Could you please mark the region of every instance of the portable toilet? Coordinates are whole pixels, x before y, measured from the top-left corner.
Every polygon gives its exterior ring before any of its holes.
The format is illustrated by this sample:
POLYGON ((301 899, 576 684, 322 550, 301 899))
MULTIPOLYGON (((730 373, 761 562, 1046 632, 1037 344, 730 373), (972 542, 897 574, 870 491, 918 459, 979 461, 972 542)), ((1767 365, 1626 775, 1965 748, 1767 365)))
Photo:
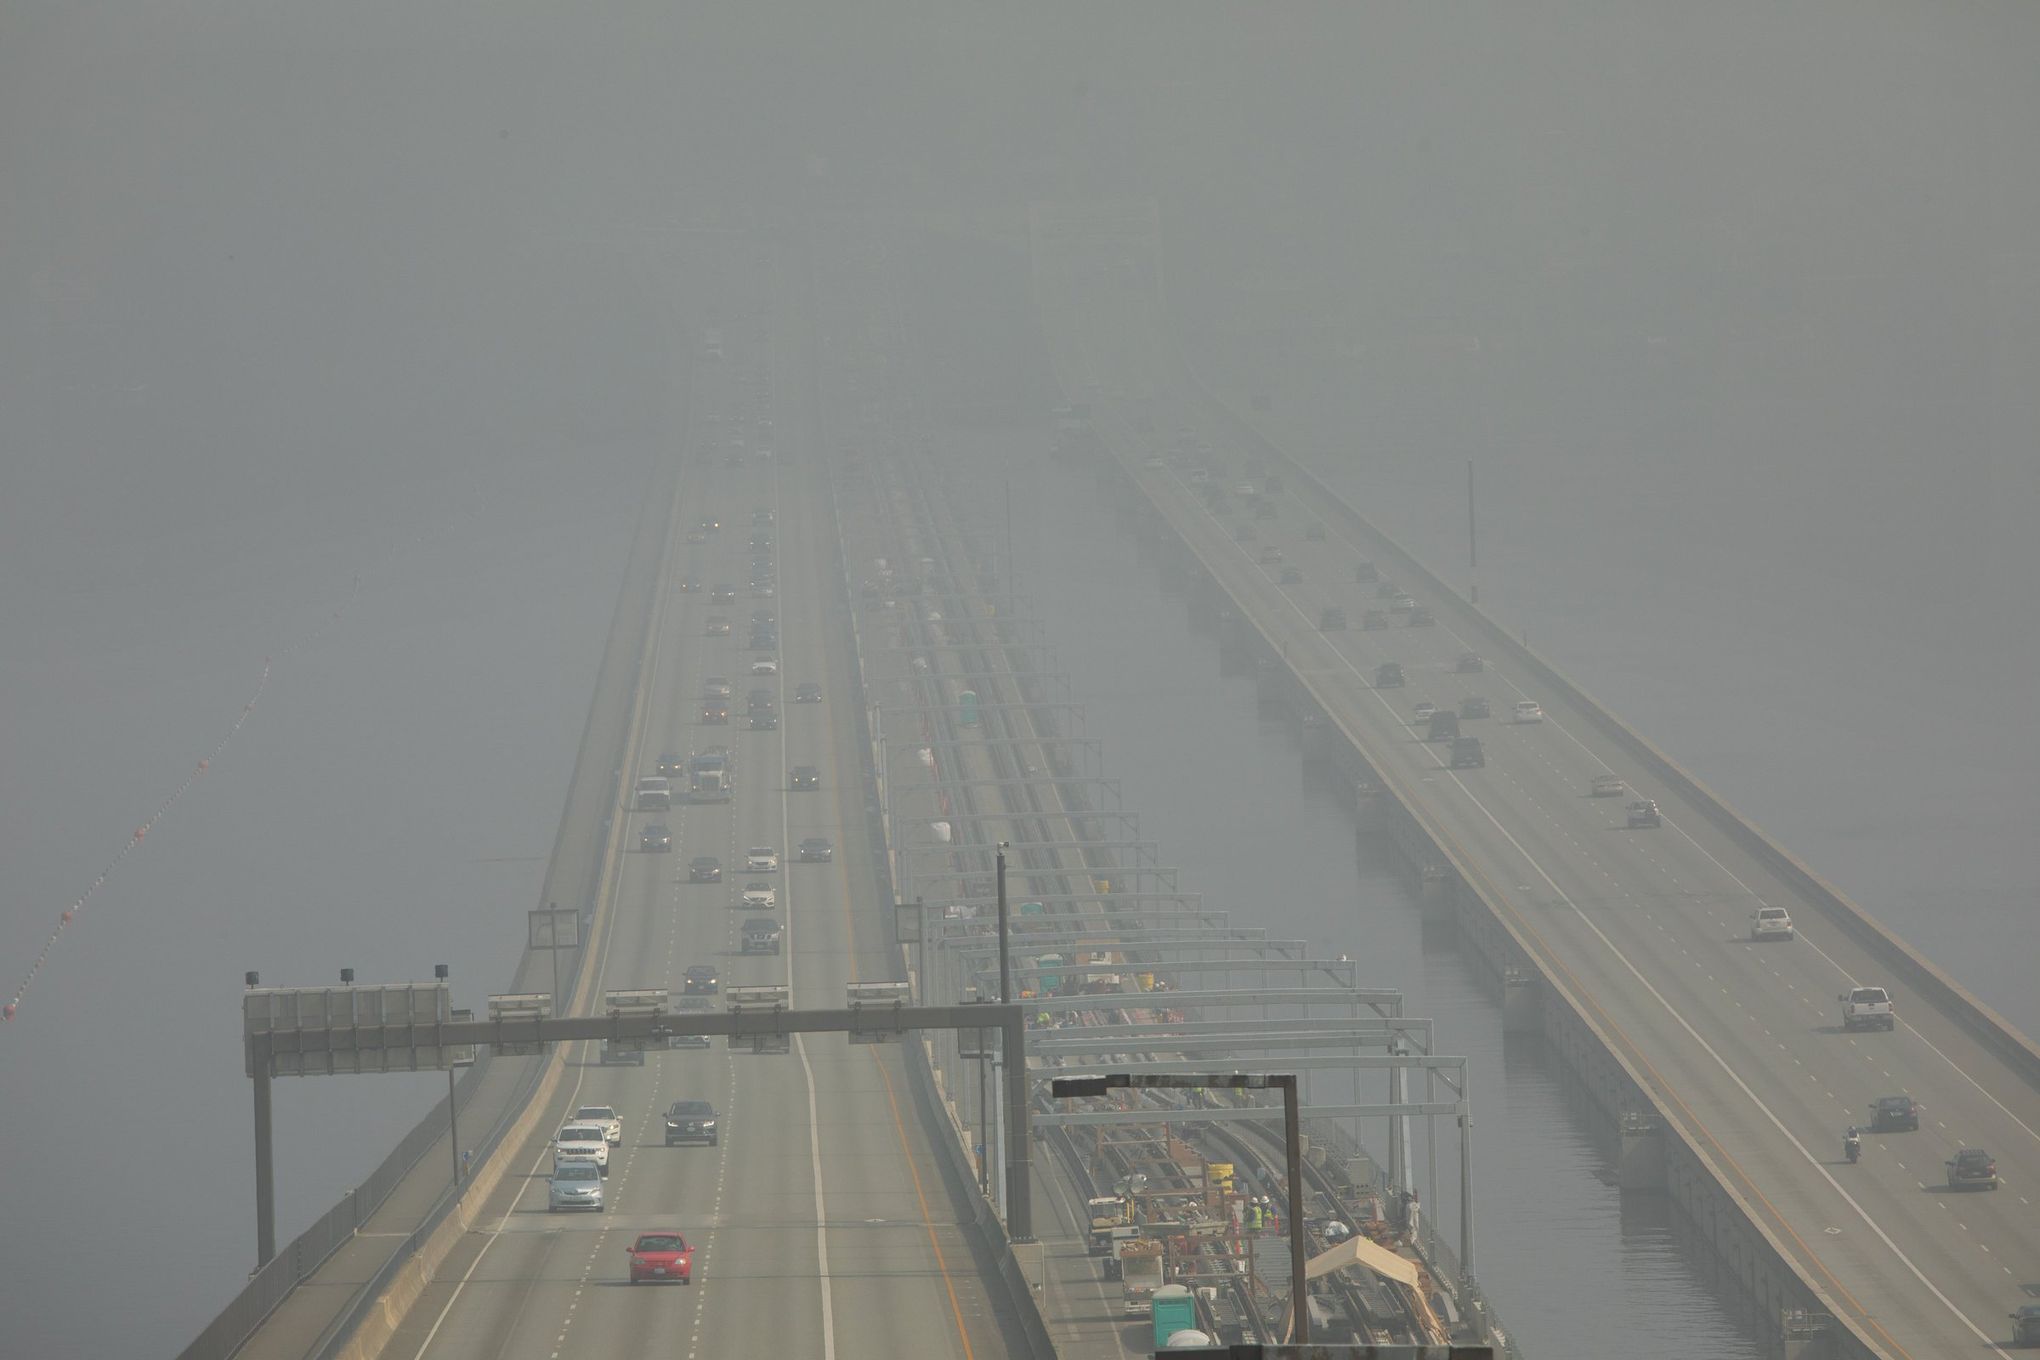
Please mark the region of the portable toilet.
POLYGON ((1196 1328, 1195 1299, 1187 1287, 1179 1284, 1161 1286, 1154 1291, 1152 1302, 1153 1335, 1155 1347, 1161 1350, 1176 1334, 1196 1328))

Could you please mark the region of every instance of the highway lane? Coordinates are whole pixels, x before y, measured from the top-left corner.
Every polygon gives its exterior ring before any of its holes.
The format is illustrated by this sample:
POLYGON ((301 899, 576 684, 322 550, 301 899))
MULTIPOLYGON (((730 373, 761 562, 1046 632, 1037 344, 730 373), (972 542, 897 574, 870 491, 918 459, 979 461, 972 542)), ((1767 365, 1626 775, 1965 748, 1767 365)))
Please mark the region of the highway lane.
MULTIPOLYGON (((1240 598, 1276 626, 1293 662, 1426 802, 1526 925, 1574 970, 1574 991, 1599 1006, 1744 1188, 1788 1234, 1787 1243, 1891 1349, 1921 1356, 2000 1335, 1997 1321, 2040 1267, 2030 1195, 2040 1180, 2035 1093, 1960 1031, 1899 989, 1907 1025, 1896 1034, 1837 1035, 1834 995, 1853 979, 1891 985, 1857 947, 1617 752, 1557 696, 1506 670, 1459 676, 1451 666, 1473 632, 1455 627, 1453 601, 1432 599, 1441 627, 1319 635, 1312 626, 1322 603, 1343 603, 1357 626, 1366 588, 1352 584, 1352 562, 1371 553, 1331 532, 1322 544, 1302 537, 1311 510, 1291 492, 1275 522, 1253 521, 1255 542, 1236 540, 1243 514, 1213 515, 1177 467, 1144 467, 1144 450, 1175 427, 1146 431, 1107 398, 1100 426, 1139 480, 1240 598), (1448 702, 1483 692, 1503 715, 1519 696, 1540 699, 1549 717, 1543 724, 1466 723, 1489 746, 1487 769, 1451 773, 1406 725, 1417 698, 1448 702), (1873 1139, 1864 1166, 1837 1168, 1839 1135, 1874 1096, 1903 1090, 1929 1106, 1922 1132, 1873 1139), (1984 1144, 1997 1155, 2008 1184, 1994 1195, 1950 1196, 1939 1190, 1941 1161, 1959 1143, 1984 1144), (1668 817, 1663 831, 1621 831, 1619 801, 1586 797, 1590 775, 1611 769, 1660 802, 1668 817), (1753 946, 1743 937, 1758 898, 1791 906, 1804 938, 1789 944, 1753 946), (1305 578, 1284 587, 1253 556, 1272 537, 1305 578), (1394 659, 1411 673, 1408 689, 1376 692, 1366 683, 1377 661, 1394 659)), ((1078 364, 1120 394, 1135 394, 1211 437, 1194 392, 1154 356, 1168 353, 1142 300, 1123 294, 1084 309, 1073 332, 1086 350, 1078 364)), ((1221 454, 1229 484, 1242 468, 1237 454, 1221 454)), ((1086 300, 1098 303, 1105 278, 1093 270, 1086 300)))
MULTIPOLYGON (((1002 1356, 1001 1328, 928 1145, 896 1050, 821 1036, 786 1056, 733 1054, 725 1047, 651 1054, 643 1067, 597 1065, 583 1054, 572 1101, 613 1104, 627 1121, 602 1215, 548 1215, 541 1150, 526 1148, 532 1172, 508 1196, 497 1228, 473 1236, 412 1315, 392 1355, 500 1357, 620 1353, 878 1355, 907 1342, 917 1355, 1002 1356), (629 1288, 623 1249, 638 1230, 677 1226, 696 1248, 699 1282, 690 1288, 629 1288), (718 1148, 662 1146, 662 1113, 673 1098, 714 1099, 728 1135, 718 1148)), ((719 964, 725 984, 791 980, 795 1004, 840 1004, 849 977, 886 974, 880 914, 854 884, 869 883, 858 803, 846 660, 836 652, 827 508, 819 471, 780 472, 756 458, 739 468, 704 465, 692 507, 721 514, 726 527, 707 542, 678 548, 676 572, 740 586, 736 607, 712 607, 701 593, 672 591, 663 624, 657 714, 638 761, 719 742, 734 748, 738 775, 733 802, 673 808, 674 853, 628 855, 602 978, 603 987, 667 986, 678 994, 681 970, 694 961, 719 964), (785 865, 774 874, 787 933, 781 956, 739 954, 743 850, 768 843, 783 852, 806 834, 828 834, 841 848, 833 865, 785 865), (781 615, 781 674, 760 681, 782 691, 780 731, 744 731, 740 717, 752 660, 743 620, 757 606, 781 615), (771 600, 742 595, 752 506, 776 504, 782 595, 771 600), (699 724, 700 681, 716 673, 736 685, 738 721, 728 729, 699 724), (687 858, 716 853, 728 870, 722 885, 684 883, 687 858), (790 763, 815 763, 825 771, 820 791, 791 793, 785 774, 790 763), (803 679, 823 682, 823 704, 786 703, 803 679), (733 637, 706 636, 711 612, 733 620, 733 637)), ((634 829, 657 814, 631 814, 634 829)))

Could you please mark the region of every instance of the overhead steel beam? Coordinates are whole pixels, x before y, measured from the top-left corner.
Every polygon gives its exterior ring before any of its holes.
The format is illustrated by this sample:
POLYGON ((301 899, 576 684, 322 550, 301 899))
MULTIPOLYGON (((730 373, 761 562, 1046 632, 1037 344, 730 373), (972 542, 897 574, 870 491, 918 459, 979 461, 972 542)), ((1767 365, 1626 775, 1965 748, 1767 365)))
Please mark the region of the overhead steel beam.
MULTIPOLYGON (((1159 841, 1133 839, 1095 840, 1069 838, 1035 841, 1005 841, 1008 851, 1043 850, 1127 850, 1152 854, 1158 850, 1159 841)), ((896 853, 912 853, 988 851, 993 848, 990 843, 968 842, 938 842, 896 846, 896 853)), ((1059 818, 1065 814, 1021 812, 997 817, 972 817, 967 820, 1037 820, 1044 817, 1059 818)), ((1056 870, 1034 870, 1035 873, 1060 872, 1064 873, 1093 872, 1087 869, 1069 868, 1056 870)), ((1085 816, 1114 816, 1119 814, 1086 813, 1085 816)), ((1017 866, 1025 873, 1027 866, 1017 866)))
MULTIPOLYGON (((988 736, 970 739, 966 744, 975 747, 1003 747, 1023 745, 1036 746, 1068 745, 1094 750, 1102 747, 1102 739, 1077 735, 1048 734, 1028 737, 1002 737, 988 736)), ((951 745, 950 739, 939 737, 926 738, 909 738, 907 744, 914 746, 951 745)), ((918 707, 910 711, 921 711, 918 707)))
MULTIPOLYGON (((1284 1116, 1280 1107, 1208 1108, 1176 1107, 1168 1110, 1094 1111, 1033 1114, 1034 1126, 1141 1125, 1278 1121, 1284 1116)), ((1461 1113, 1461 1102, 1407 1102, 1399 1103, 1314 1105, 1303 1107, 1300 1112, 1305 1117, 1341 1119, 1433 1115, 1453 1116, 1461 1113)))
MULTIPOLYGON (((1020 866, 1014 871, 1022 877, 1033 878, 1067 876, 1108 877, 1116 881, 1123 876, 1139 876, 1173 881, 1178 866, 1138 865, 1104 870, 1081 868, 1048 868, 1036 869, 1020 866)), ((929 880, 971 879, 983 876, 989 871, 983 868, 965 870, 921 870, 914 875, 917 883, 929 880)), ((990 853, 992 846, 973 843, 961 846, 943 847, 968 852, 990 853)), ((1127 893, 1128 898, 1139 894, 1127 893)))
MULTIPOLYGON (((1403 993, 1392 989, 1328 986, 1315 988, 1172 989, 1161 993, 1124 994, 1123 999, 1151 1008, 1183 1009, 1197 1006, 1230 1007, 1297 1005, 1311 1007, 1328 1005, 1351 1006, 1401 1005, 1403 993)), ((1101 997, 1045 997, 1031 999, 1027 1004, 1033 1010, 1074 1010, 1098 1008, 1101 997)))
MULTIPOLYGON (((1273 940, 1236 936, 1229 930, 1214 930, 1198 934, 1144 935, 1137 931, 1129 933, 1122 928, 1110 938, 1101 938, 1101 928, 1094 927, 1088 931, 1043 931, 1032 928, 1014 933, 1015 940, 1023 939, 1030 944, 1109 945, 1123 950, 1134 949, 1174 948, 1196 950, 1225 949, 1258 950, 1308 947, 1308 942, 1300 940, 1273 940)), ((930 941, 960 953, 978 953, 996 947, 996 941, 982 933, 956 936, 930 937, 930 941)), ((1132 967, 1147 972, 1150 960, 1137 964, 1124 964, 1106 971, 1120 971, 1132 967)))
MULTIPOLYGON (((1467 1059, 1457 1056, 1418 1056, 1355 1053, 1341 1056, 1305 1055, 1266 1055, 1243 1061, 1235 1070, 1246 1071, 1254 1068, 1271 1066, 1326 1070, 1358 1068, 1372 1070, 1396 1068, 1434 1069, 1444 1071, 1463 1070, 1467 1059)), ((1129 1062, 1113 1061, 1056 1068, 1034 1067, 1029 1070, 1036 1085, 1072 1074, 1080 1074, 1092 1066, 1109 1067, 1113 1070, 1165 1074, 1200 1073, 1212 1071, 1214 1064, 1208 1060, 1168 1059, 1129 1062)), ((1038 1044, 1030 1057, 1041 1056, 1038 1044)))
MULTIPOLYGON (((1263 958, 1244 959, 1195 959, 1158 961, 1151 964, 1072 964, 1053 966, 1015 967, 1012 971, 1015 976, 1028 977, 1068 974, 1091 976, 1116 974, 1131 971, 1167 971, 1172 973, 1249 972, 1319 972, 1343 986, 1356 985, 1357 964, 1314 958, 1263 958)), ((1156 1004, 1164 1004, 1175 992, 1171 989, 1161 992, 1103 993, 1108 996, 1160 997, 1156 1004)))
POLYGON ((690 1035, 773 1036, 820 1033, 899 1035, 922 1030, 1001 1030, 1004 1054, 1021 1059, 1004 1064, 1008 1127, 1018 1132, 1008 1140, 1006 1169, 1008 1229, 1013 1241, 1031 1241, 1031 1138, 1028 1132, 1030 1110, 1025 1061, 1026 1030, 1020 1005, 985 1004, 944 1007, 877 1005, 828 1010, 770 1010, 715 1012, 661 1012, 539 1019, 264 1030, 244 1035, 248 1070, 272 1073, 277 1055, 348 1052, 473 1044, 549 1043, 598 1040, 659 1039, 690 1035))
MULTIPOLYGON (((922 790, 953 791, 987 788, 1008 788, 1045 785, 1101 786, 1107 789, 1116 799, 1121 793, 1121 781, 1117 778, 1083 775, 1061 775, 1044 773, 1038 775, 989 778, 895 781, 901 792, 922 790)), ((1100 812, 1080 815, 1105 815, 1100 812)))
MULTIPOLYGON (((1045 709, 1074 712, 1079 722, 1083 721, 1084 707, 1081 703, 1061 700, 1047 700, 1028 702, 989 701, 981 699, 976 706, 979 711, 1027 711, 1045 709)), ((954 703, 882 703, 875 706, 887 711, 899 712, 960 711, 963 705, 954 703)), ((940 677, 922 676, 915 679, 931 679, 940 677)))
POLYGON ((875 654, 974 651, 981 651, 987 646, 996 646, 1009 649, 1022 649, 1053 654, 1053 648, 1044 643, 1015 642, 983 643, 945 643, 915 645, 903 644, 867 645, 861 650, 875 654))
MULTIPOLYGON (((1371 1014, 1356 1016, 1312 1016, 1305 1019, 1243 1019, 1227 1021, 1188 1021, 1180 1023, 1083 1025, 1074 1029, 1034 1030, 1034 1046, 1064 1041, 1042 1037, 1070 1032, 1084 1039, 1119 1039, 1148 1040, 1151 1048, 1164 1049, 1177 1040, 1214 1036, 1253 1039, 1262 1034, 1294 1033, 1300 1037, 1336 1037, 1341 1030, 1360 1035, 1430 1034, 1435 1023, 1429 1018, 1385 1017, 1371 1014)), ((1430 1051, 1427 1042, 1421 1051, 1430 1051)))
MULTIPOLYGON (((1117 906, 1121 913, 1129 911, 1151 911, 1155 908, 1138 908, 1126 904, 1153 903, 1175 904, 1183 914, 1225 917, 1231 914, 1226 910, 1203 911, 1201 904, 1205 895, 1199 891, 1158 893, 1149 892, 1036 894, 1028 900, 1051 904, 1099 903, 1117 906)), ((964 896, 950 899, 960 905, 990 905, 996 902, 995 896, 964 896)), ((1038 919, 1050 921, 1080 913, 1042 913, 1038 919)))
POLYGON ((1275 1032, 1258 1035, 1213 1035, 1175 1038, 1161 1037, 1150 1040, 1130 1038, 1088 1038, 1082 1026, 1060 1030, 1036 1028, 1030 1032, 1036 1037, 1030 1051, 1038 1055, 1055 1054, 1067 1057, 1104 1056, 1133 1052, 1223 1055, 1244 1049, 1369 1048, 1396 1041, 1397 1033, 1387 1032, 1371 1037, 1355 1033, 1302 1031, 1286 1034, 1275 1032), (1069 1038, 1051 1037, 1064 1034, 1076 1036, 1069 1038))

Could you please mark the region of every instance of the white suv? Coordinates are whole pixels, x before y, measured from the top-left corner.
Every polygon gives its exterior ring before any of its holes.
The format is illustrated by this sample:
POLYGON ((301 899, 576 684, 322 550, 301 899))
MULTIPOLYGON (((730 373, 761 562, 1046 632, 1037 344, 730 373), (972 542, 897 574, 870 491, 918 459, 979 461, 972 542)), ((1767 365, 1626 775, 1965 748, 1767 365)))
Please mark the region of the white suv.
POLYGON ((603 1128, 607 1143, 611 1146, 619 1146, 622 1139, 622 1122, 613 1107, 594 1105, 578 1107, 573 1118, 575 1124, 594 1124, 603 1128))
POLYGON ((607 1175, 609 1159, 609 1146, 605 1130, 601 1125, 573 1123, 562 1127, 553 1143, 554 1166, 573 1160, 591 1160, 607 1175))
POLYGON ((1790 940, 1795 937, 1795 929, 1788 912, 1784 907, 1765 905, 1757 908, 1751 917, 1750 937, 1752 941, 1779 939, 1790 940))
POLYGON ((1513 710, 1515 723, 1540 723, 1544 721, 1544 714, 1539 703, 1531 700, 1524 700, 1516 703, 1513 710))

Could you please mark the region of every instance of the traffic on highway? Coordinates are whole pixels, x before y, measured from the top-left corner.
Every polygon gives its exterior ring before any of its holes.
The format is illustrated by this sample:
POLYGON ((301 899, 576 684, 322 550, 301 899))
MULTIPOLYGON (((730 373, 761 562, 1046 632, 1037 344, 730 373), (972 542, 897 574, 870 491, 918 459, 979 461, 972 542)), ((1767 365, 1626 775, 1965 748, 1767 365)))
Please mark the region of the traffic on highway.
MULTIPOLYGON (((2025 1075, 1923 985, 1911 986, 1826 907, 1756 856, 1690 793, 1610 735, 1578 695, 1553 686, 1463 600, 1405 561, 1405 580, 1392 580, 1385 547, 1360 518, 1307 486, 1282 456, 1217 415, 1190 375, 1173 367, 1151 293, 1097 288, 1080 220, 1037 232, 1037 257, 1067 389, 1084 394, 1101 441, 1326 714, 1341 725, 1548 973, 1551 988, 1588 1018, 1781 1249, 1878 1345, 1913 1356, 2002 1343, 2003 1306, 2022 1289, 2020 1264, 2040 1257, 2040 1219, 2029 1196, 2040 1181, 2040 1095, 2025 1075), (1905 1099, 1932 1113, 1917 1127, 1852 1136, 1880 1101, 1905 1099), (1383 622, 1350 631, 1339 616, 1380 608, 1383 622)), ((1091 248, 1117 258, 1136 248, 1118 224, 1091 248)))

